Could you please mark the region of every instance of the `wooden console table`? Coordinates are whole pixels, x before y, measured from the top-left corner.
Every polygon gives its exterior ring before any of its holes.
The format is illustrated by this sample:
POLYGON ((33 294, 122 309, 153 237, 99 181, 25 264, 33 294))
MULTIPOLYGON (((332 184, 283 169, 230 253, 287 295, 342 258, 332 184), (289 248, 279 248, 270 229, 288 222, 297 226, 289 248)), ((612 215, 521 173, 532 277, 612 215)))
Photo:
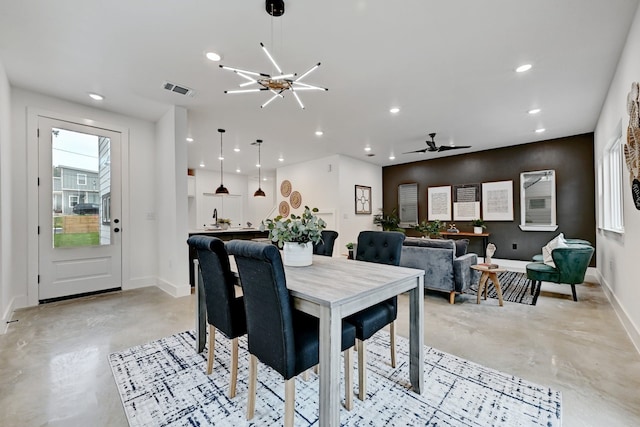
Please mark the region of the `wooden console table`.
POLYGON ((490 235, 490 233, 484 233, 460 232, 455 233, 453 232, 439 232, 443 237, 450 238, 461 237, 459 238, 466 237, 482 237, 482 254, 483 260, 486 256, 486 248, 488 244, 488 238, 490 235))

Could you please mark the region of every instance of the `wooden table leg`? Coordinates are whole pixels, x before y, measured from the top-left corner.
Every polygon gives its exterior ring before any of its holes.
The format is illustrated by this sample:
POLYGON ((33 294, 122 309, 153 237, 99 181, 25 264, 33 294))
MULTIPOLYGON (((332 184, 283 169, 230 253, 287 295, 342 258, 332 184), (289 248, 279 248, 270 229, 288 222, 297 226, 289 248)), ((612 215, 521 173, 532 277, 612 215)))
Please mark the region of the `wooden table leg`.
POLYGON ((503 307, 503 298, 500 285, 497 274, 493 272, 490 272, 489 275, 494 285, 495 286, 499 301, 499 305, 503 307))
MULTIPOLYGON (((482 272, 482 274, 479 283, 477 295, 477 304, 480 304, 480 298, 484 287, 485 290, 486 283, 488 276, 487 272, 482 272)), ((485 300, 486 298, 486 290, 485 292, 485 300)))

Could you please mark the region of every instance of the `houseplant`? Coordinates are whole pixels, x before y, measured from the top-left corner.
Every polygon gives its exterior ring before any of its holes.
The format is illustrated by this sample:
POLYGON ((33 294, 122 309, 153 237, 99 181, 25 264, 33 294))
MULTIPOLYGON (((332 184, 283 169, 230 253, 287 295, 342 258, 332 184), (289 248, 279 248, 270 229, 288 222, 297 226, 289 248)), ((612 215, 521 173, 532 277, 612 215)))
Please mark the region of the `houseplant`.
POLYGON ((444 224, 440 220, 436 220, 429 222, 423 220, 422 222, 413 226, 413 229, 417 231, 424 236, 432 238, 440 238, 440 233, 444 228, 444 224))
POLYGON ((261 230, 269 229, 269 239, 283 249, 283 261, 284 265, 293 266, 301 266, 312 265, 313 245, 321 242, 321 231, 326 228, 326 222, 314 214, 318 212, 317 208, 311 209, 305 205, 305 211, 299 216, 292 213, 289 218, 285 219, 281 216, 263 221, 260 227, 261 230))
POLYGON ((383 231, 396 231, 405 232, 405 230, 400 227, 400 219, 397 213, 397 209, 394 208, 391 213, 387 215, 382 211, 378 214, 374 215, 373 220, 374 224, 378 225, 382 227, 383 231))
POLYGON ((348 250, 348 259, 354 259, 354 243, 352 242, 350 242, 345 245, 348 250))
POLYGON ((217 222, 223 230, 225 230, 229 228, 231 224, 231 219, 227 218, 221 218, 217 220, 217 222))
POLYGON ((474 233, 477 234, 481 234, 486 227, 485 222, 480 218, 476 219, 472 219, 471 223, 474 228, 474 233))

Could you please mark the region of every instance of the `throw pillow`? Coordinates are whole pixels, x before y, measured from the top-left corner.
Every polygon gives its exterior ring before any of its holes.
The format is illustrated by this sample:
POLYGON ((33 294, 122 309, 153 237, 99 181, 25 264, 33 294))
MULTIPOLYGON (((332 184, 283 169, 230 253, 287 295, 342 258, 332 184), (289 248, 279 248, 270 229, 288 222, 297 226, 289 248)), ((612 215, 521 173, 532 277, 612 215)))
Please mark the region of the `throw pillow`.
POLYGON ((456 258, 465 255, 467 252, 468 247, 469 243, 469 239, 455 239, 456 253, 456 258))
POLYGON ((551 253, 555 248, 562 247, 566 247, 568 246, 564 237, 563 233, 561 233, 550 241, 542 249, 543 259, 544 263, 550 266, 555 268, 555 264, 552 257, 551 253))

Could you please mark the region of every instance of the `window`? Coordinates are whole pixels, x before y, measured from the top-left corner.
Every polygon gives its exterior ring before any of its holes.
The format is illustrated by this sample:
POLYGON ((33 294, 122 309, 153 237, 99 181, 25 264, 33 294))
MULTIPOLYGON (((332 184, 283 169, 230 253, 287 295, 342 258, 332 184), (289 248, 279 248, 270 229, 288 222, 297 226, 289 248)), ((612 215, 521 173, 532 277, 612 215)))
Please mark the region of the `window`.
POLYGON ((87 185, 87 175, 85 174, 79 174, 81 173, 77 174, 77 185, 87 185))
POLYGON ((79 196, 75 195, 70 195, 69 198, 69 207, 73 207, 79 203, 79 196))
POLYGON ((619 128, 618 135, 605 149, 603 153, 602 172, 602 203, 603 201, 602 221, 603 229, 620 233, 624 233, 623 208, 622 185, 623 160, 622 139, 621 132, 619 128))
POLYGON ((411 226, 418 223, 418 190, 417 183, 411 184, 402 184, 398 186, 398 203, 400 210, 399 214, 400 222, 403 226, 411 226))

